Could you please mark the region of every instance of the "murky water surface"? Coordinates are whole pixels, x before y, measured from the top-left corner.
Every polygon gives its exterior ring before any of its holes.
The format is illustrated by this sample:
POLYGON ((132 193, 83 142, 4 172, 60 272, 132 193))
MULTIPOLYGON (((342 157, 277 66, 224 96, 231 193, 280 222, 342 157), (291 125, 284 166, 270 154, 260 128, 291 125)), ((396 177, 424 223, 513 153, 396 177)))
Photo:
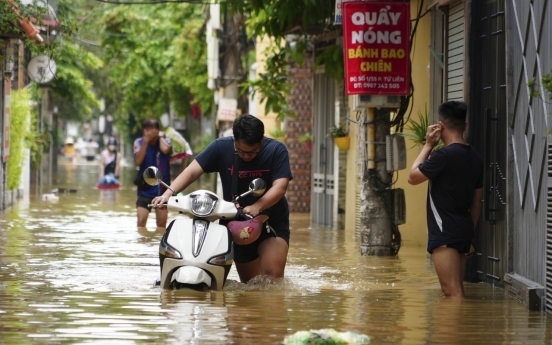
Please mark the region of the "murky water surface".
POLYGON ((59 201, 44 201, 37 195, 0 214, 0 344, 160 344, 164 343, 193 344, 282 344, 284 337, 300 330, 327 328, 364 333, 370 336, 373 344, 547 344, 552 342, 551 318, 542 313, 528 311, 518 302, 505 297, 503 291, 483 284, 467 284, 468 298, 462 302, 443 299, 431 264, 422 248, 402 248, 398 258, 362 257, 358 256, 358 243, 353 233, 309 226, 308 215, 293 215, 291 245, 285 282, 272 286, 261 278, 247 285, 241 284, 234 269, 223 292, 199 293, 186 291, 162 291, 151 287, 159 272, 157 250, 162 233, 155 231, 155 221, 151 216, 147 227, 153 231, 137 231, 135 224, 135 190, 131 187, 134 171, 128 167, 123 178, 125 187, 118 191, 98 191, 93 186, 98 177, 98 167, 90 165, 60 165, 58 187, 75 188, 78 192, 59 195, 59 201))

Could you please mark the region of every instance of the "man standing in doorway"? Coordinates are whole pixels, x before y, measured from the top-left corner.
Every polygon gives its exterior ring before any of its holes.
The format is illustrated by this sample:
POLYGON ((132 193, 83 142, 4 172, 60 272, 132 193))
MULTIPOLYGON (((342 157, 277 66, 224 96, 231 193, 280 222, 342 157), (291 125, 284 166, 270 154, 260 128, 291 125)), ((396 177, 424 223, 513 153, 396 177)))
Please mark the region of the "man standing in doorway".
MULTIPOLYGON (((234 244, 236 268, 242 282, 246 283, 251 279, 261 274, 277 278, 283 277, 287 259, 290 235, 289 208, 285 193, 292 177, 287 148, 283 143, 264 136, 264 123, 252 115, 245 115, 237 118, 233 124, 233 136, 220 138, 211 143, 174 181, 171 188, 178 192, 184 189, 200 177, 204 173, 219 172, 222 183, 224 200, 232 201, 232 174, 238 174, 237 190, 238 194, 247 191, 250 182, 259 177, 266 182, 266 192, 259 198, 249 196, 239 200, 244 213, 260 219, 265 224, 259 238, 253 243, 246 245, 234 244)), ((158 207, 167 202, 172 193, 169 189, 161 196, 151 202, 158 207)))
POLYGON ((474 148, 465 141, 467 104, 457 101, 448 101, 439 106, 439 123, 428 127, 426 137, 426 143, 410 171, 408 182, 414 186, 429 180, 427 207, 428 244, 427 251, 432 254, 435 268, 443 293, 447 297, 465 298, 463 283, 466 261, 475 251, 472 242, 479 217, 482 201, 483 173, 484 169, 483 160, 474 148), (445 146, 431 153, 441 139, 445 146))
MULTIPOLYGON (((142 125, 143 133, 143 137, 136 139, 134 143, 134 156, 135 162, 139 167, 139 175, 140 177, 148 166, 155 166, 161 171, 163 183, 170 184, 170 157, 172 146, 170 139, 160 130, 159 122, 152 118, 144 121, 142 125)), ((137 224, 138 228, 145 228, 149 214, 152 208, 148 206, 154 198, 162 194, 166 188, 161 185, 156 186, 147 186, 143 188, 138 188, 136 205, 137 213, 137 224)), ((158 208, 156 211, 156 222, 158 228, 165 228, 168 215, 168 210, 158 208)))

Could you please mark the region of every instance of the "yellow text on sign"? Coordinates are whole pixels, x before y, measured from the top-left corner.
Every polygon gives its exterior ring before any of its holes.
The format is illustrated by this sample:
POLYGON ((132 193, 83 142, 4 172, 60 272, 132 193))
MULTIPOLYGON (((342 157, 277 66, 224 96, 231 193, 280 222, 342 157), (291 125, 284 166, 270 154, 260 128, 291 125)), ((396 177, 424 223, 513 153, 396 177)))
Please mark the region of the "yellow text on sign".
POLYGON ((363 48, 360 46, 356 49, 348 49, 348 59, 367 58, 371 58, 394 59, 400 59, 404 58, 406 54, 404 49, 389 49, 381 48, 383 49, 371 48, 363 48))

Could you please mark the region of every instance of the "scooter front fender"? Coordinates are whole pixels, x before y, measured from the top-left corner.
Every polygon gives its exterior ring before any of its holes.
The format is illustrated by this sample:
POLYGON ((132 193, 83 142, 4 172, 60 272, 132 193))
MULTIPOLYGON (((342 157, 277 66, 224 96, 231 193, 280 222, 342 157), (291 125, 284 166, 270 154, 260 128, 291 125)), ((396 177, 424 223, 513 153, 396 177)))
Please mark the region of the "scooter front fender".
MULTIPOLYGON (((211 289, 216 290, 221 290, 232 261, 225 265, 213 264, 209 264, 210 260, 215 257, 231 253, 232 247, 231 237, 226 227, 215 223, 208 223, 206 227, 208 231, 194 232, 194 219, 184 218, 179 218, 173 222, 170 231, 167 235, 166 241, 168 245, 178 251, 182 258, 178 259, 169 257, 163 257, 162 262, 161 282, 161 287, 165 289, 170 289, 174 272, 180 268, 189 266, 198 268, 207 272, 212 277, 211 289)), ((197 220, 205 222, 205 220, 197 220)))
POLYGON ((161 275, 161 287, 164 289, 170 289, 174 274, 178 270, 189 268, 196 268, 210 273, 215 279, 212 279, 210 286, 212 290, 222 290, 226 273, 224 267, 222 266, 211 265, 206 263, 200 263, 179 259, 165 258, 161 275))
POLYGON ((203 270, 197 267, 191 266, 185 266, 177 269, 172 275, 171 282, 174 282, 175 280, 180 283, 195 285, 199 284, 204 283, 208 286, 211 287, 212 280, 208 273, 203 270))

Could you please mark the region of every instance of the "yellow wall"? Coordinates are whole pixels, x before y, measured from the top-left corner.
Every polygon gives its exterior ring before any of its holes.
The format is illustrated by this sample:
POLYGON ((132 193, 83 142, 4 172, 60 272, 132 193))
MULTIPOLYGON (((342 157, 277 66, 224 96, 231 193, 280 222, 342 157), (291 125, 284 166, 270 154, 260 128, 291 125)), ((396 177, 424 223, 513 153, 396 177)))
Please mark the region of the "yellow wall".
MULTIPOLYGON (((347 152, 347 166, 346 189, 347 198, 346 199, 345 222, 345 227, 348 237, 352 236, 356 236, 355 231, 356 209, 356 196, 358 185, 357 180, 358 170, 357 161, 358 133, 358 127, 355 123, 350 123, 349 128, 350 144, 350 148, 347 152)), ((349 97, 349 106, 351 103, 351 97, 349 97)), ((351 119, 356 117, 350 115, 351 119)))
MULTIPOLYGON (((278 123, 276 119, 276 115, 273 111, 266 114, 265 107, 265 102, 260 102, 261 97, 260 93, 256 93, 255 96, 256 107, 257 117, 264 123, 265 129, 265 135, 271 137, 269 133, 276 129, 278 123)), ((273 44, 267 37, 263 38, 257 38, 256 43, 256 56, 257 68, 256 72, 257 76, 261 73, 264 73, 266 70, 265 62, 266 58, 265 52, 266 48, 273 44)))
MULTIPOLYGON (((419 148, 410 149, 412 143, 407 140, 407 169, 399 171, 398 181, 393 187, 405 189, 407 214, 406 216, 406 224, 399 226, 404 246, 425 246, 427 240, 426 207, 427 183, 413 187, 407 183, 408 170, 419 153, 419 148)), ((430 103, 430 72, 429 67, 430 53, 431 19, 431 15, 427 15, 420 20, 411 53, 412 61, 412 80, 415 88, 413 100, 414 105, 412 118, 417 119, 417 112, 424 109, 425 105, 430 103)), ((346 219, 345 227, 347 231, 354 233, 356 209, 355 193, 357 186, 357 151, 352 149, 348 151, 347 190, 346 219)), ((351 148, 356 148, 357 125, 350 124, 351 148)), ((415 19, 418 6, 419 1, 411 1, 411 17, 415 19)), ((352 104, 351 96, 348 104, 352 104)), ((350 116, 355 119, 354 114, 350 116)))

